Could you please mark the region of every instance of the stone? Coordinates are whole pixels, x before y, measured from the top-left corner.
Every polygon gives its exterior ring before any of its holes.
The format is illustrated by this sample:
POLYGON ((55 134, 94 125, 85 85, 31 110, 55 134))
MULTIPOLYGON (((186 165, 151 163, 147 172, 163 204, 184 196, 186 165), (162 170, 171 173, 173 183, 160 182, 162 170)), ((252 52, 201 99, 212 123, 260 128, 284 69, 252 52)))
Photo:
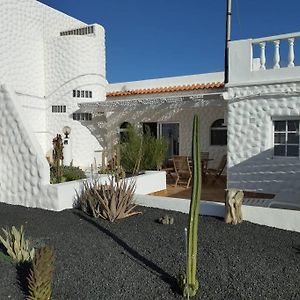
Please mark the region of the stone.
POLYGON ((242 222, 243 218, 242 217, 242 209, 241 211, 242 206, 242 202, 244 197, 244 193, 242 190, 233 188, 231 189, 227 189, 226 191, 225 206, 225 217, 224 219, 226 224, 233 224, 235 225, 242 222))

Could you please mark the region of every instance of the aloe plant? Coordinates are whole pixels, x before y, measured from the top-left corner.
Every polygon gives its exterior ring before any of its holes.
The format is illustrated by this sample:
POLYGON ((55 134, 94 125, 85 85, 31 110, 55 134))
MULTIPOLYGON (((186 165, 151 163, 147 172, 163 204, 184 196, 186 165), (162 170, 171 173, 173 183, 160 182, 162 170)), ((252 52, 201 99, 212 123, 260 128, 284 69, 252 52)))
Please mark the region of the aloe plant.
POLYGON ((201 193, 201 167, 200 144, 200 139, 199 118, 195 114, 193 122, 193 135, 192 148, 193 170, 193 182, 192 193, 189 212, 188 236, 187 251, 187 274, 180 274, 179 279, 179 286, 182 292, 185 297, 191 297, 196 295, 199 285, 198 281, 196 277, 197 259, 198 229, 198 223, 199 209, 201 193))
POLYGON ((29 244, 29 240, 25 240, 25 232, 22 224, 19 231, 16 227, 12 226, 11 230, 7 229, 2 229, 5 235, 5 239, 1 236, 0 235, 0 240, 6 249, 7 254, 14 260, 17 262, 31 261, 33 259, 34 255, 34 248, 30 248, 29 244))
POLYGON ((48 300, 51 298, 52 290, 52 279, 54 267, 54 251, 50 246, 46 246, 37 250, 35 256, 33 260, 32 267, 29 274, 28 279, 28 293, 27 300, 48 300))
POLYGON ((90 215, 96 218, 102 218, 113 222, 118 219, 126 218, 141 213, 139 212, 133 211, 136 206, 133 202, 134 193, 135 191, 135 181, 131 179, 125 180, 120 180, 115 176, 110 176, 108 182, 109 183, 102 184, 97 181, 91 182, 84 182, 82 192, 77 194, 77 202, 81 210, 90 215))

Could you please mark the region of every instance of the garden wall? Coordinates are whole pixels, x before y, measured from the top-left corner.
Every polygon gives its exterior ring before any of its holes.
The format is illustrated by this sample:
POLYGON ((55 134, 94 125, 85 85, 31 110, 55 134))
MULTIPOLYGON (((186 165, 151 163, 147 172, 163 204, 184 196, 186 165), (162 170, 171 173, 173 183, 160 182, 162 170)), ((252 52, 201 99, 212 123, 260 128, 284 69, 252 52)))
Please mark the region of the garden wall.
MULTIPOLYGON (((271 208, 243 205, 242 207, 243 219, 250 222, 276 228, 300 232, 300 211, 284 209, 271 208)), ((156 208, 187 213, 189 212, 190 200, 166 197, 161 197, 146 195, 136 195, 135 202, 139 205, 156 208)), ((209 201, 201 201, 200 210, 200 214, 203 215, 219 217, 224 218, 225 208, 224 203, 209 201)), ((227 225, 224 221, 224 226, 235 226, 233 225, 227 225)))
POLYGON ((55 205, 56 191, 49 184, 49 165, 44 157, 40 146, 32 132, 21 116, 21 109, 12 92, 9 93, 5 87, 1 85, 0 90, 0 201, 2 202, 30 207, 38 207, 48 209, 56 209, 55 205))

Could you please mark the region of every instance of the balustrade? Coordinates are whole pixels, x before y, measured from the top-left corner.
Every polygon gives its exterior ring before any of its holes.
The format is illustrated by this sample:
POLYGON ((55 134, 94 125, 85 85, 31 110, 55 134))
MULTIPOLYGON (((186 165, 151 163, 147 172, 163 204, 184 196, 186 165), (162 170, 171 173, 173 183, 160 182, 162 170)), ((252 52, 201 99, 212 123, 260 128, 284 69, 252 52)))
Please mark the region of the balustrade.
POLYGON ((274 68, 272 69, 277 69, 286 67, 291 68, 295 67, 295 39, 300 38, 300 32, 296 32, 298 33, 294 33, 263 38, 257 39, 252 40, 252 46, 258 45, 260 49, 260 55, 259 59, 260 63, 259 70, 265 70, 268 66, 274 68), (274 53, 273 54, 273 64, 274 65, 270 66, 270 62, 267 61, 266 48, 271 46, 273 44, 274 53), (287 45, 287 52, 281 51, 281 45, 285 45, 283 44, 287 45), (281 56, 284 55, 285 63, 281 63, 281 56))

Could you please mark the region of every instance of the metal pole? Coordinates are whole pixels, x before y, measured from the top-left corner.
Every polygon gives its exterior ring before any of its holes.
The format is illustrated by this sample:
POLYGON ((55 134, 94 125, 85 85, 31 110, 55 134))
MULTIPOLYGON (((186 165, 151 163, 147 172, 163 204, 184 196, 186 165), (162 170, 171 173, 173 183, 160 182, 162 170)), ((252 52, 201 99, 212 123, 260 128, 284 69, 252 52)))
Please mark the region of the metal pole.
POLYGON ((225 50, 225 54, 224 79, 225 84, 228 83, 229 77, 229 51, 228 46, 229 42, 231 39, 231 0, 227 0, 226 19, 226 31, 225 50))

